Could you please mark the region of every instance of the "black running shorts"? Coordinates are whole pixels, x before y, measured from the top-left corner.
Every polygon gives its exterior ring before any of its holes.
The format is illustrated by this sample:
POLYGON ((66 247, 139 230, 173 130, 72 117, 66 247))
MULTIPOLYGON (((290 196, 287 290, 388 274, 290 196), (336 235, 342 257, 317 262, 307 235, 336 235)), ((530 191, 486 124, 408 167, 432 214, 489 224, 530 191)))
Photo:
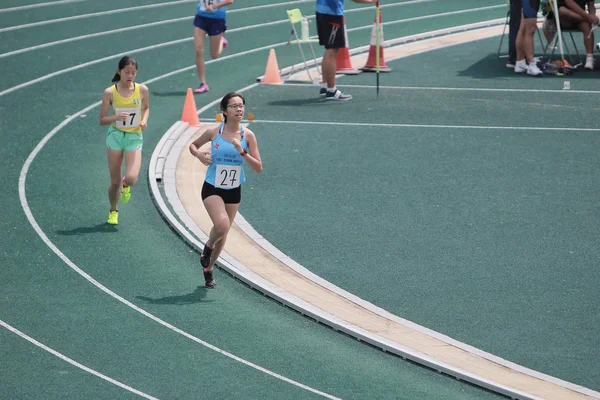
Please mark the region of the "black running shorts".
POLYGON ((205 181, 202 188, 201 195, 202 200, 205 200, 207 197, 215 195, 221 197, 225 204, 239 204, 241 200, 241 185, 233 189, 225 189, 217 188, 205 181))
POLYGON ((344 25, 343 20, 343 16, 332 15, 328 14, 322 14, 317 12, 316 15, 317 30, 319 39, 319 43, 327 49, 337 49, 346 47, 344 25))

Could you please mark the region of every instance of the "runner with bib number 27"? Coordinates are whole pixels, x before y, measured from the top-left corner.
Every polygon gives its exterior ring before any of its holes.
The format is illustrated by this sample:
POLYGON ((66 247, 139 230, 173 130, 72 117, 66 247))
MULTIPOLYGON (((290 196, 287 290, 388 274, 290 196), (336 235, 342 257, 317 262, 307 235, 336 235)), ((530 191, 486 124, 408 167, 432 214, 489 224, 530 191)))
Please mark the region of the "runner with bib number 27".
POLYGON ((227 235, 232 225, 241 200, 241 186, 246 180, 243 165, 244 161, 257 173, 262 172, 263 167, 255 134, 250 129, 244 128, 241 124, 245 111, 245 99, 240 93, 229 93, 221 99, 220 108, 224 116, 223 123, 216 127, 207 129, 189 146, 190 153, 208 167, 201 194, 204 205, 212 221, 213 225, 200 257, 200 263, 203 269, 206 288, 214 288, 216 284, 213 274, 213 267, 221 252, 224 247, 227 235), (210 141, 211 145, 210 150, 201 148, 210 141))

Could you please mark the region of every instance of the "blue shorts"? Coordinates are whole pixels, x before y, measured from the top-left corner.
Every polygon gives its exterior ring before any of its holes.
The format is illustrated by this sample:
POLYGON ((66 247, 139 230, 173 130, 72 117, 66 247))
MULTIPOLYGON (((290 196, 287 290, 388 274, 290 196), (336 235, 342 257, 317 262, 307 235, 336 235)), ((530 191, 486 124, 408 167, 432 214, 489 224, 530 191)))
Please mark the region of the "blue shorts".
POLYGON ((522 4, 523 14, 524 18, 527 19, 537 18, 537 14, 539 9, 540 4, 540 0, 522 0, 522 4))
POLYGON ((196 15, 194 19, 194 26, 199 28, 206 32, 210 36, 216 36, 225 32, 227 28, 226 23, 224 19, 208 18, 196 15))

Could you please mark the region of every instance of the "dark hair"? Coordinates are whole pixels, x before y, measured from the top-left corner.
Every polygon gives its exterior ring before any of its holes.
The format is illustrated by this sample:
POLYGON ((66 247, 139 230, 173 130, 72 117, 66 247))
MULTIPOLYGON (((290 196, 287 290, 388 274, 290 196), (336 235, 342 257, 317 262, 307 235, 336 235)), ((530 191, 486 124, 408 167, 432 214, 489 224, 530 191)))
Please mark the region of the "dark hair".
MULTIPOLYGON (((128 56, 125 56, 120 59, 118 66, 119 71, 123 69, 128 65, 132 65, 135 66, 136 70, 138 69, 137 61, 133 58, 128 56)), ((116 82, 120 81, 120 75, 117 71, 112 79, 112 82, 116 82)))
POLYGON ((235 92, 230 92, 223 97, 220 103, 220 108, 223 113, 223 122, 227 122, 227 117, 225 113, 224 113, 227 109, 228 104, 230 99, 234 97, 238 97, 241 98, 242 102, 245 106, 245 103, 246 105, 245 98, 242 94, 235 92))

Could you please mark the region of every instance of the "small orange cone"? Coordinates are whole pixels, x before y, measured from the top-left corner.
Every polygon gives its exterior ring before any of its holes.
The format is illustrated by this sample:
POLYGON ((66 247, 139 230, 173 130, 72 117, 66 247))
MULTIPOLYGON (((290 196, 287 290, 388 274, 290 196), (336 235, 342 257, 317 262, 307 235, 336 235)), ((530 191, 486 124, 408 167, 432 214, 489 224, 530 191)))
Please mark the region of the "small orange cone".
POLYGON ((182 114, 181 121, 186 122, 191 126, 200 126, 200 122, 198 116, 195 101, 192 90, 191 88, 188 88, 182 114))
POLYGON ((382 20, 382 15, 379 11, 379 24, 377 22, 377 12, 374 19, 374 24, 372 28, 372 32, 370 42, 370 46, 369 50, 368 59, 364 67, 359 68, 363 71, 368 72, 377 72, 377 30, 378 24, 379 26, 379 35, 380 39, 379 54, 379 72, 390 72, 393 70, 385 64, 383 48, 384 49, 383 43, 384 43, 382 20))
POLYGON ((336 61, 336 72, 341 74, 354 75, 359 74, 362 72, 352 67, 350 58, 349 47, 349 43, 347 33, 345 17, 343 17, 344 30, 345 38, 345 47, 339 49, 337 54, 336 61))
POLYGON ((280 76, 279 69, 276 57, 275 50, 270 48, 270 51, 266 68, 265 74, 262 80, 262 84, 282 84, 283 82, 280 76))

